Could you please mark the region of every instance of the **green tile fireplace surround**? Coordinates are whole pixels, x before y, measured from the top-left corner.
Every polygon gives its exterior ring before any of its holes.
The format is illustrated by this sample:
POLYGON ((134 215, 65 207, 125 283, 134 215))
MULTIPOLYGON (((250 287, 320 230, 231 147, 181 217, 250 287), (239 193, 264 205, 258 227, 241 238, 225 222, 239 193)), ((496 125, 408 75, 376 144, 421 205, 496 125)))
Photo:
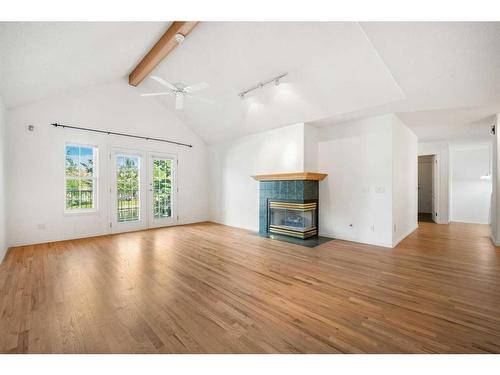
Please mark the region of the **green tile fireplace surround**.
MULTIPOLYGON (((293 173, 269 175, 252 176, 259 181, 259 235, 269 235, 269 201, 282 201, 294 203, 301 203, 318 202, 319 198, 319 181, 325 178, 326 174, 313 173, 309 172, 293 173)), ((308 241, 306 240, 297 239, 293 242, 300 241, 308 241)))
POLYGON ((260 181, 259 194, 259 234, 267 234, 268 230, 268 204, 269 200, 273 200, 288 201, 296 203, 306 203, 312 200, 318 200, 319 196, 319 181, 311 181, 283 180, 281 181, 260 181))

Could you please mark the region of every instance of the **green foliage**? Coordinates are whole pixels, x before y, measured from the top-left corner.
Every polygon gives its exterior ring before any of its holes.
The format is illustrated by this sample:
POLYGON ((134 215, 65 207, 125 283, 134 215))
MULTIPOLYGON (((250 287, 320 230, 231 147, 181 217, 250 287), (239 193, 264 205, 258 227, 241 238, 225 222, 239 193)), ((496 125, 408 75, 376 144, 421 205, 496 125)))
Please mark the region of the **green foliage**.
POLYGON ((171 178, 172 160, 154 160, 153 169, 153 193, 154 191, 153 203, 154 217, 157 218, 171 217, 172 214, 171 209, 171 178))
MULTIPOLYGON (((82 161, 81 154, 81 149, 78 149, 78 155, 74 155, 76 146, 69 146, 66 150, 66 209, 93 208, 93 184, 94 164, 93 159, 89 157, 82 161)), ((139 161, 137 157, 119 156, 119 164, 116 174, 118 213, 118 221, 131 221, 139 219, 140 203, 140 188, 139 161)), ((171 205, 172 183, 172 160, 154 160, 153 167, 153 213, 156 218, 172 217, 171 205)))

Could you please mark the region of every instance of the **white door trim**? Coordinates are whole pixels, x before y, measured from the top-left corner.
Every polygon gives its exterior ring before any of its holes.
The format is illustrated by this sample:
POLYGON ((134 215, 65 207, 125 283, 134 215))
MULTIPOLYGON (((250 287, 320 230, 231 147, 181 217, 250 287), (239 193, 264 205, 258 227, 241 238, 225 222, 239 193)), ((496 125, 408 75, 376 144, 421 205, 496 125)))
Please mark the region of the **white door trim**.
POLYGON ((177 199, 178 188, 177 183, 177 170, 178 162, 177 155, 168 153, 154 152, 149 152, 148 157, 148 228, 154 228, 174 225, 178 222, 177 199), (153 177, 153 160, 155 159, 172 160, 171 173, 172 174, 171 181, 171 217, 163 219, 155 219, 153 209, 153 193, 152 189, 153 177))
POLYGON ((109 191, 110 203, 109 205, 110 209, 110 233, 118 233, 148 229, 148 198, 147 183, 148 179, 147 162, 147 154, 144 150, 112 146, 110 150, 110 162, 109 175, 110 187, 109 191), (139 219, 138 221, 125 222, 118 222, 117 214, 116 169, 116 157, 119 155, 139 156, 139 200, 140 204, 139 219))

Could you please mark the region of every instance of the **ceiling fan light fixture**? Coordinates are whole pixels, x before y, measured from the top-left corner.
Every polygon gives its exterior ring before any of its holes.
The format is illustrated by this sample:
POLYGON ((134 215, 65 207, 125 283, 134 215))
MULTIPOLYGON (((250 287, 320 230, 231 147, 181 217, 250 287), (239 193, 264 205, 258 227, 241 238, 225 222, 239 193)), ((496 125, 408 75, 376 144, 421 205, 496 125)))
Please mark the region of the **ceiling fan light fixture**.
POLYGON ((150 76, 150 78, 154 80, 160 84, 168 89, 168 91, 159 92, 151 93, 141 93, 140 96, 152 96, 171 95, 175 95, 175 109, 178 110, 183 109, 185 96, 196 99, 200 101, 211 102, 197 96, 189 95, 211 87, 208 83, 202 82, 187 85, 183 83, 178 83, 174 84, 170 83, 159 77, 155 76, 150 76))

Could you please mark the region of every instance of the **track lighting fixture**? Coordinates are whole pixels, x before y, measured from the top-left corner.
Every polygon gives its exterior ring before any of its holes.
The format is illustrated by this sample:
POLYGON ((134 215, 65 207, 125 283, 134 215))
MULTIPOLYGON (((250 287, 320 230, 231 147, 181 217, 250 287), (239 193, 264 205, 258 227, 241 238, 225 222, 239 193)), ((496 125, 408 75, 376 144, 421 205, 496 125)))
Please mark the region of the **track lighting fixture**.
POLYGON ((263 82, 259 82, 258 84, 239 93, 238 96, 242 99, 244 99, 245 95, 255 90, 260 88, 261 89, 265 86, 273 82, 274 82, 275 86, 277 86, 280 84, 280 80, 289 74, 287 73, 283 73, 276 77, 274 77, 268 80, 263 82))

